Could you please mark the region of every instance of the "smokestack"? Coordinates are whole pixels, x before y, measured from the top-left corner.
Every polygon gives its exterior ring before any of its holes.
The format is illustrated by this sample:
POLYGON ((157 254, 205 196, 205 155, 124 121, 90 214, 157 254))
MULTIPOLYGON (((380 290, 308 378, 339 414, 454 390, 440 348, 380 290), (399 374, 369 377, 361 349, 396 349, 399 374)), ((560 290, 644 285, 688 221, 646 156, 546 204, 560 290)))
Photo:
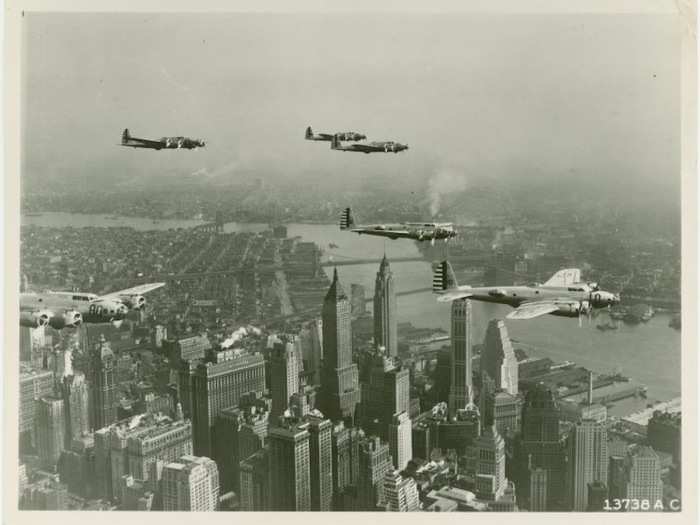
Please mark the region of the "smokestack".
POLYGON ((588 397, 587 398, 588 406, 591 406, 593 403, 593 372, 589 371, 588 397))

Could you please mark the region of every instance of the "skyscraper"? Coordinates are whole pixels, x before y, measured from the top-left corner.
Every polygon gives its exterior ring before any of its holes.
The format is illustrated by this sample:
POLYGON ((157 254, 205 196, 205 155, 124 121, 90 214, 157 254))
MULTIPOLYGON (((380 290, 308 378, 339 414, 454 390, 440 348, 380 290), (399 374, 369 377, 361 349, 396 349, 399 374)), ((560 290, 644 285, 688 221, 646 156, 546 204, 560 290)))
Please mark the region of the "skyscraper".
POLYGON ((388 439, 388 427, 392 423, 394 415, 404 412, 408 413, 410 409, 410 371, 406 368, 398 368, 394 359, 379 351, 362 354, 362 375, 365 379, 361 385, 362 393, 362 402, 358 410, 361 415, 361 422, 362 428, 370 433, 375 433, 384 439, 388 439))
POLYGON ((406 411, 399 414, 394 415, 392 423, 389 426, 389 436, 390 452, 392 457, 394 468, 401 470, 405 469, 412 457, 412 428, 411 421, 406 411))
POLYGON ((356 489, 355 510, 362 511, 377 511, 377 504, 384 501, 384 475, 393 467, 388 443, 382 442, 379 437, 373 436, 363 440, 360 444, 359 451, 359 474, 356 489))
POLYGON ((520 496, 527 506, 529 496, 530 504, 539 507, 541 494, 528 494, 527 488, 539 483, 541 476, 536 481, 532 479, 534 469, 542 469, 546 471, 545 501, 547 508, 542 510, 552 510, 557 508, 563 503, 565 479, 565 450, 559 435, 559 408, 551 391, 540 383, 527 393, 522 411, 522 430, 516 446, 516 458, 517 482, 520 496))
POLYGON ((213 457, 214 429, 217 417, 221 409, 237 405, 242 395, 252 392, 262 392, 265 388, 265 370, 264 359, 261 354, 244 355, 216 363, 201 363, 190 376, 192 410, 193 439, 194 453, 201 456, 213 457))
POLYGON ((500 499, 503 495, 507 486, 507 481, 505 473, 505 442, 493 425, 484 428, 483 432, 476 442, 477 455, 476 472, 475 480, 476 484, 476 494, 479 499, 494 501, 500 499))
POLYGON ((350 304, 347 296, 339 282, 337 268, 334 272, 332 284, 325 297, 322 311, 323 331, 323 361, 321 377, 321 410, 325 416, 333 421, 344 419, 354 421, 356 407, 360 397, 357 365, 352 362, 352 342, 350 311, 350 304))
POLYGON ((109 344, 102 334, 99 341, 89 352, 88 372, 89 402, 90 429, 100 429, 111 424, 117 419, 116 408, 116 393, 115 374, 116 360, 109 344))
POLYGON ((573 428, 569 437, 569 461, 568 465, 569 473, 569 484, 571 509, 575 511, 585 511, 588 504, 588 484, 597 481, 606 483, 608 475, 607 433, 605 425, 591 420, 582 420, 573 428))
POLYGON ((143 414, 119 422, 95 432, 95 468, 98 485, 98 496, 102 498, 119 498, 121 494, 120 486, 123 475, 131 475, 136 479, 146 481, 150 480, 153 465, 160 461, 172 462, 183 456, 192 454, 192 427, 189 421, 174 421, 167 416, 150 414, 143 414))
POLYGON ((62 398, 49 396, 41 399, 38 401, 36 422, 37 428, 37 446, 39 458, 42 465, 46 467, 54 467, 56 464, 64 447, 65 424, 64 419, 64 403, 62 398))
POLYGON ((269 454, 267 449, 261 449, 240 462, 240 500, 241 510, 246 511, 265 511, 270 510, 269 501, 269 454))
POLYGON ((359 284, 351 284, 351 314, 353 318, 356 318, 364 315, 367 313, 366 304, 365 287, 359 284))
POLYGON ((455 417, 457 410, 465 408, 471 398, 472 384, 472 353, 471 330, 471 301, 464 299, 452 301, 451 312, 451 341, 450 364, 450 376, 448 406, 450 417, 455 417))
POLYGON ((344 491, 348 487, 356 485, 359 468, 359 443, 364 434, 356 429, 346 427, 342 421, 336 424, 333 428, 331 437, 332 451, 333 496, 340 496, 344 491))
POLYGON ((30 447, 35 443, 36 427, 36 416, 38 403, 41 398, 52 394, 54 386, 53 375, 51 371, 45 370, 37 370, 29 365, 22 364, 20 371, 19 427, 20 439, 20 449, 30 447))
POLYGON ((84 373, 76 372, 74 374, 63 377, 62 388, 65 416, 65 448, 69 449, 74 438, 79 438, 90 430, 89 417, 89 390, 84 373))
POLYGON ((270 387, 272 402, 271 417, 273 421, 287 410, 291 396, 299 391, 299 360, 298 351, 293 338, 284 338, 274 343, 271 352, 270 360, 271 374, 271 383, 270 387))
POLYGON ((310 434, 307 424, 290 423, 282 426, 271 426, 269 433, 269 476, 268 480, 270 510, 285 511, 311 511, 310 442, 310 434))
POLYGON ((215 462, 209 458, 186 455, 181 457, 175 462, 166 464, 162 472, 162 491, 163 511, 215 511, 218 505, 219 487, 218 470, 215 462))
POLYGON ((308 418, 309 444, 310 494, 310 511, 332 511, 333 491, 332 452, 332 434, 333 426, 330 420, 312 416, 308 418))
POLYGON ((386 255, 384 255, 378 272, 376 276, 375 284, 373 317, 374 321, 374 345, 384 347, 389 356, 398 356, 396 300, 393 277, 386 255))
POLYGON ((384 502, 388 511, 401 512, 407 512, 418 511, 420 507, 419 495, 416 483, 411 477, 402 477, 399 471, 391 469, 386 472, 383 480, 384 488, 384 502))
POLYGON ((323 356, 322 337, 322 321, 317 319, 302 326, 299 335, 299 340, 302 352, 302 357, 304 364, 304 368, 305 376, 309 385, 319 385, 321 380, 321 368, 323 356))
POLYGON ((504 321, 495 319, 490 321, 486 333, 481 358, 481 371, 487 373, 495 382, 496 390, 503 390, 512 395, 518 395, 518 364, 504 321))
POLYGON ((626 489, 624 497, 632 500, 649 501, 651 505, 649 510, 653 510, 654 504, 662 499, 663 493, 663 483, 661 479, 661 467, 659 458, 656 452, 650 446, 637 446, 628 452, 626 460, 626 489))

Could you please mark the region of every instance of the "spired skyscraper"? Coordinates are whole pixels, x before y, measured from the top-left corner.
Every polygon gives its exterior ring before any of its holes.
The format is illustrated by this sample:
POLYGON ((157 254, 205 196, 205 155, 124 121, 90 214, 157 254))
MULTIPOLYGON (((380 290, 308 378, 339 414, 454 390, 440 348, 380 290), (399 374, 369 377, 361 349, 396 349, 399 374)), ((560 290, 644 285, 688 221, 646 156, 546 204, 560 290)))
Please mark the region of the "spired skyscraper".
POLYGON ((451 418, 455 417, 458 410, 464 409, 472 399, 472 354, 471 331, 471 302, 466 299, 452 301, 451 316, 451 341, 450 364, 450 380, 448 404, 449 414, 451 418))
POLYGON ((342 419, 354 422, 356 407, 360 399, 359 378, 357 365, 352 362, 352 343, 350 302, 338 279, 337 268, 334 272, 332 284, 325 297, 322 311, 323 347, 323 360, 321 376, 320 408, 325 417, 335 422, 342 419))
POLYGON ((386 255, 384 255, 378 272, 376 276, 375 285, 373 310, 374 328, 374 341, 375 345, 384 347, 389 356, 398 356, 397 329, 397 308, 393 277, 386 255))

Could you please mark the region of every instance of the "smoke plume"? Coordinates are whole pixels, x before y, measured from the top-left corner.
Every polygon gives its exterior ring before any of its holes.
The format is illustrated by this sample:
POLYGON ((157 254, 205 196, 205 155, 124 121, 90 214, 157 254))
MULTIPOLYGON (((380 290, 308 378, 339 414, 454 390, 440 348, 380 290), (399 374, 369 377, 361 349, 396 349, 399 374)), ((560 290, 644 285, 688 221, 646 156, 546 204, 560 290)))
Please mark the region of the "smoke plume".
POLYGON ((428 183, 428 193, 430 201, 430 208, 431 216, 434 217, 440 212, 440 208, 443 200, 446 195, 457 193, 466 190, 468 183, 467 178, 465 174, 455 169, 443 169, 432 176, 428 183))

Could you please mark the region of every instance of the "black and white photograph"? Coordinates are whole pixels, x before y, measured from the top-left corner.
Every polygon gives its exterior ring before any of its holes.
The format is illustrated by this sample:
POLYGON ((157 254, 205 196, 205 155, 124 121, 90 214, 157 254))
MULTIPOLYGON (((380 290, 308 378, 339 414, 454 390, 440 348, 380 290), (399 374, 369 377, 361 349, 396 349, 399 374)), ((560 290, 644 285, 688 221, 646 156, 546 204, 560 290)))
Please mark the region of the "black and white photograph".
MULTIPOLYGON (((696 131, 696 26, 694 8, 681 2, 628 2, 625 9, 600 10, 600 2, 575 2, 579 9, 543 2, 510 2, 521 9, 439 9, 426 2, 337 8, 307 1, 305 9, 208 10, 175 2, 166 10, 121 3, 113 9, 25 9, 15 1, 6 22, 16 23, 17 122, 5 126, 6 140, 16 141, 16 170, 6 170, 6 201, 17 198, 6 220, 5 265, 7 336, 5 348, 6 416, 4 475, 16 488, 4 502, 7 515, 44 524, 64 516, 27 511, 324 512, 498 512, 510 520, 527 519, 523 513, 590 513, 606 524, 644 511, 687 524, 697 519, 697 390, 696 145, 683 137, 696 131)), ((149 517, 118 514, 107 518, 149 523, 149 517)))

